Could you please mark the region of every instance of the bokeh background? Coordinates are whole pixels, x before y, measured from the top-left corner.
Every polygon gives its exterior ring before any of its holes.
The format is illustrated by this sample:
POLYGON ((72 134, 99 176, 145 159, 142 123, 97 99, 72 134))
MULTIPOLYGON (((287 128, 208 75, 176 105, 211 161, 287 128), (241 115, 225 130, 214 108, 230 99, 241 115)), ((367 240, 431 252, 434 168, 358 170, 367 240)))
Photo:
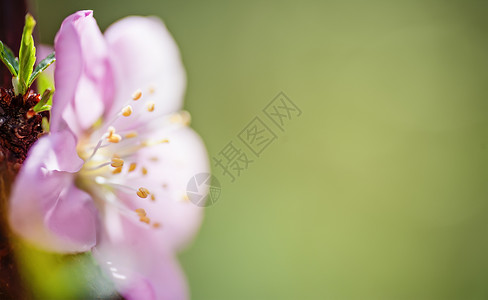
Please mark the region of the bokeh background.
MULTIPOLYGON (((163 18, 180 47, 189 80, 185 106, 192 114, 194 127, 204 138, 211 156, 215 156, 281 90, 304 112, 288 124, 284 133, 233 183, 213 168, 223 187, 218 204, 206 209, 206 219, 199 235, 191 247, 180 255, 189 280, 193 299, 223 300, 276 299, 488 299, 488 293, 488 139, 488 3, 484 1, 439 0, 305 1, 141 0, 37 0, 37 18, 42 42, 50 44, 64 17, 78 9, 93 9, 101 29, 127 15, 155 15, 163 18)), ((45 292, 74 284, 73 274, 63 269, 50 268, 48 263, 42 285, 45 292)))

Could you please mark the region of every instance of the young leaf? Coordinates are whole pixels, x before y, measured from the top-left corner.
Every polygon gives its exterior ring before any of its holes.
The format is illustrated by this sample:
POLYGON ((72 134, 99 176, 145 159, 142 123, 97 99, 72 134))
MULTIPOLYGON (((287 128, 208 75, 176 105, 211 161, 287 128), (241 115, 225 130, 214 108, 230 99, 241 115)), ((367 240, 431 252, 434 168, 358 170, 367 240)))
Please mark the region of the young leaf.
POLYGON ((9 70, 10 72, 14 77, 18 75, 19 66, 18 62, 10 48, 9 48, 0 41, 0 58, 9 70))
POLYGON ((32 33, 36 23, 31 14, 27 14, 25 18, 25 24, 22 36, 20 48, 19 53, 19 68, 18 77, 20 84, 20 93, 23 94, 26 92, 29 86, 28 83, 32 73, 36 58, 35 57, 36 50, 34 44, 32 33))
POLYGON ((44 111, 50 110, 52 105, 52 95, 54 91, 50 89, 46 89, 43 93, 41 97, 41 99, 33 108, 33 109, 36 113, 44 111))
POLYGON ((55 62, 55 54, 54 52, 50 54, 38 64, 34 70, 34 71, 30 77, 30 78, 27 84, 28 88, 32 84, 41 73, 43 71, 51 65, 51 64, 55 62))

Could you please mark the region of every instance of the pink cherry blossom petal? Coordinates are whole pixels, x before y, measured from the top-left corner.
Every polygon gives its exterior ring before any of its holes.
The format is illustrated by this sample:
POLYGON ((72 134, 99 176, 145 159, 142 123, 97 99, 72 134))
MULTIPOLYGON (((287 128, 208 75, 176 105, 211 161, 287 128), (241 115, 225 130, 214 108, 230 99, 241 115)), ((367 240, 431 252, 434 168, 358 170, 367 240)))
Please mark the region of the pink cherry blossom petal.
POLYGON ((149 99, 155 102, 159 113, 169 113, 177 111, 182 107, 183 99, 186 83, 186 76, 177 45, 161 20, 154 18, 132 16, 123 19, 113 24, 106 30, 105 35, 108 44, 113 66, 117 89, 115 109, 120 109, 126 102, 131 100, 132 94, 139 89, 143 92, 142 101, 132 102, 133 105, 142 105, 144 101, 149 99))
POLYGON ((121 215, 121 229, 125 234, 123 239, 112 237, 108 231, 102 231, 98 242, 93 251, 93 255, 105 272, 110 276, 119 292, 127 299, 143 299, 182 300, 188 298, 186 281, 184 275, 171 250, 165 245, 165 241, 157 236, 155 229, 144 223, 139 222, 136 217, 132 218, 121 215))
POLYGON ((75 138, 68 130, 43 137, 33 145, 25 162, 14 184, 10 200, 9 219, 12 229, 21 236, 48 250, 63 252, 79 252, 88 250, 96 243, 96 210, 91 200, 86 193, 80 191, 74 187, 73 173, 79 170, 82 164, 81 159, 76 154, 75 138), (68 223, 60 224, 60 220, 79 222, 76 226, 68 223))
POLYGON ((55 73, 55 91, 53 102, 51 130, 56 131, 63 129, 64 123, 77 135, 91 126, 109 109, 113 98, 113 81, 110 64, 108 60, 108 49, 91 11, 81 11, 71 15, 64 20, 55 39, 56 64, 55 73))

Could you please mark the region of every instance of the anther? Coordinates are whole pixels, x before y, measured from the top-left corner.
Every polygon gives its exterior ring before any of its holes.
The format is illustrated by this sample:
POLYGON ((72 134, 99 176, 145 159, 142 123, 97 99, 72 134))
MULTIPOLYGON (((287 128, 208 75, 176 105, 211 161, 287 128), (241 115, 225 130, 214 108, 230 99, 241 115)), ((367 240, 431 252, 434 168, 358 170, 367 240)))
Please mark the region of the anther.
POLYGON ((140 221, 146 223, 146 224, 150 224, 150 219, 148 217, 144 216, 142 216, 141 218, 140 216, 140 221))
POLYGON ((112 172, 112 174, 118 174, 122 172, 122 167, 119 167, 115 168, 112 172))
POLYGON ((143 175, 147 175, 148 172, 146 168, 144 167, 142 167, 141 171, 143 175))
POLYGON ((132 107, 129 105, 128 105, 122 109, 122 115, 126 117, 130 116, 132 113, 132 107))
POLYGON ((107 138, 108 141, 112 143, 117 143, 121 141, 122 137, 120 135, 116 134, 113 134, 107 138))
POLYGON ((148 102, 147 105, 147 109, 149 112, 153 112, 155 107, 155 103, 151 101, 152 102, 148 102))
POLYGON ((139 188, 136 194, 141 198, 148 198, 146 197, 150 194, 149 192, 146 188, 140 187, 142 188, 139 188))
POLYGON ((155 222, 154 224, 153 222, 153 226, 152 224, 153 228, 157 228, 156 229, 161 227, 161 224, 157 222, 155 222))
POLYGON ((156 89, 152 86, 150 86, 148 90, 150 94, 154 94, 155 90, 156 89))
POLYGON ((109 126, 111 127, 108 127, 108 138, 112 137, 112 136, 115 132, 115 128, 113 126, 109 126))
POLYGON ((152 201, 155 201, 156 199, 154 194, 150 194, 152 195, 150 197, 152 201))
POLYGON ((142 96, 142 92, 139 88, 138 90, 136 90, 132 96, 132 99, 135 101, 139 100, 142 96))
POLYGON ((137 165, 136 163, 131 163, 128 170, 130 172, 134 171, 136 169, 137 165))
POLYGON ((114 157, 112 158, 112 162, 111 166, 115 168, 118 168, 123 166, 124 164, 124 160, 120 158, 114 157))
POLYGON ((139 208, 135 210, 135 211, 138 215, 142 217, 142 216, 146 216, 146 212, 143 208, 139 208))
POLYGON ((136 131, 132 131, 130 132, 126 134, 125 133, 125 138, 133 138, 138 136, 136 135, 138 135, 136 131))

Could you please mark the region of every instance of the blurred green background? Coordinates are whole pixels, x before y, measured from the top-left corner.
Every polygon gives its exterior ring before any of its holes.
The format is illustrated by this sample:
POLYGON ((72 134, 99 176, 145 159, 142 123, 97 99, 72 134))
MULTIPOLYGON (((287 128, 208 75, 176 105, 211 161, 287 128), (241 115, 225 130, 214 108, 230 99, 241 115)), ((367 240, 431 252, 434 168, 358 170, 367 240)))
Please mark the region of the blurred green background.
POLYGON ((123 16, 136 14, 161 16, 180 46, 189 81, 185 107, 192 113, 194 127, 204 138, 211 156, 216 155, 280 91, 284 91, 303 111, 302 116, 290 122, 283 134, 232 184, 214 169, 223 186, 220 202, 206 210, 206 219, 199 235, 192 246, 180 256, 189 280, 193 299, 223 300, 236 299, 488 299, 488 135, 488 3, 484 1, 379 1, 257 1, 233 1, 79 0, 37 0, 37 18, 42 42, 51 43, 64 17, 78 9, 93 9, 102 29, 123 16))

